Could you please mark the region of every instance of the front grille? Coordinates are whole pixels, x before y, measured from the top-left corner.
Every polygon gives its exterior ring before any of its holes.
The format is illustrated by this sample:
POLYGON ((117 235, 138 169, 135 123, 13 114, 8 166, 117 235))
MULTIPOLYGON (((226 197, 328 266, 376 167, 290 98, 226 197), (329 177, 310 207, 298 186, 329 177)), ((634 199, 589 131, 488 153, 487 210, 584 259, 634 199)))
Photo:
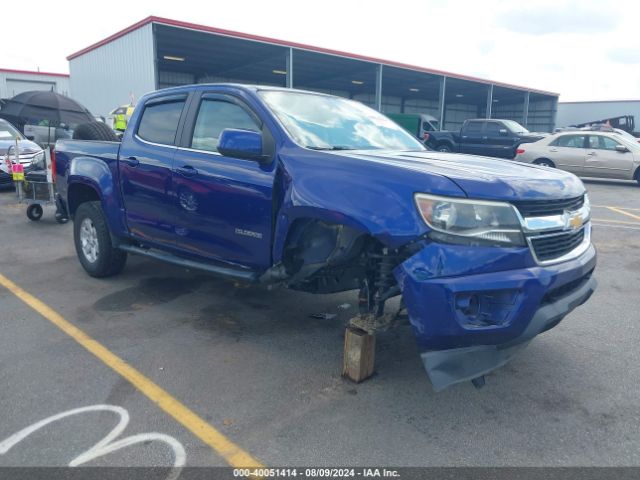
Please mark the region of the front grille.
POLYGON ((585 231, 585 227, 576 230, 548 235, 529 237, 532 246, 536 256, 539 261, 546 261, 558 258, 570 252, 580 245, 584 239, 585 231))
POLYGON ((537 200, 515 201, 513 203, 523 217, 535 217, 555 215, 560 215, 564 213, 564 211, 574 211, 580 209, 584 203, 584 196, 583 196, 560 200, 537 200))

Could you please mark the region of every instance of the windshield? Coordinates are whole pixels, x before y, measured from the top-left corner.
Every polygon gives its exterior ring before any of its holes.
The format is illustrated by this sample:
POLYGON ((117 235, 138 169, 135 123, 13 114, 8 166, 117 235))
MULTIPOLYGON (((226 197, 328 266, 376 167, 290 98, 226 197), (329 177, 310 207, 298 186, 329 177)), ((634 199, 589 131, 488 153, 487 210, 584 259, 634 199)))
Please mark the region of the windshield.
POLYGON ((615 129, 615 133, 617 134, 624 139, 631 142, 636 143, 640 140, 631 134, 623 130, 619 129, 615 129))
POLYGON ((297 143, 308 148, 323 150, 349 150, 372 149, 414 150, 424 150, 424 146, 390 119, 374 110, 358 102, 338 97, 310 93, 277 91, 260 91, 259 94, 278 118, 289 133, 297 143))
POLYGON ((517 122, 510 120, 503 120, 503 122, 512 132, 517 133, 529 133, 529 131, 524 127, 517 122))
POLYGON ((23 140, 24 138, 20 132, 7 122, 0 121, 0 140, 10 140, 16 138, 23 140))

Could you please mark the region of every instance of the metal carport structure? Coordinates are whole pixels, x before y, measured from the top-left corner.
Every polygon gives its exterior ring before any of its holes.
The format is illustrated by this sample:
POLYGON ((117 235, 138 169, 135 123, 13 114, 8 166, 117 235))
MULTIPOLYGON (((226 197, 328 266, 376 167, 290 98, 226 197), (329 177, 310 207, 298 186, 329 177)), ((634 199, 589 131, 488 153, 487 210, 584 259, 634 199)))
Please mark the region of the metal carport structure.
POLYGON ((69 56, 72 95, 96 114, 105 114, 112 109, 151 90, 190 83, 235 82, 298 88, 330 93, 358 100, 385 113, 428 113, 438 118, 445 129, 456 129, 466 118, 508 118, 522 123, 531 130, 550 131, 554 129, 558 94, 514 85, 301 44, 151 16, 99 42, 69 56))

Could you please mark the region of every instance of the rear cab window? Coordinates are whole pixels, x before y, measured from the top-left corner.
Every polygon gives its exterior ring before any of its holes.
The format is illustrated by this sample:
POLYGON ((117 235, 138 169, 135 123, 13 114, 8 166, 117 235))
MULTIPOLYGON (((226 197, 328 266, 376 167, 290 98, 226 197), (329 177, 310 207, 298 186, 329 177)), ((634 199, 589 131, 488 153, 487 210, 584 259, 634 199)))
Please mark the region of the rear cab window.
POLYGON ((472 134, 478 134, 482 132, 483 128, 483 127, 486 122, 482 121, 469 121, 464 125, 464 129, 467 133, 472 134))
POLYGON ((180 119, 186 100, 186 95, 153 98, 146 103, 138 126, 137 135, 141 140, 157 144, 174 146, 176 142, 176 136, 180 119))

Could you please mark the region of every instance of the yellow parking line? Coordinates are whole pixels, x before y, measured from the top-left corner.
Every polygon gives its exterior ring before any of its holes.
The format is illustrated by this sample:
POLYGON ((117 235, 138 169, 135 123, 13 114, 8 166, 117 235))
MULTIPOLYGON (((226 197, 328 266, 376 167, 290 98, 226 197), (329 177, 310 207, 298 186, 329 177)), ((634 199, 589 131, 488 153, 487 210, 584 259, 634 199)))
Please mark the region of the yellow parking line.
POLYGON ((234 467, 261 467, 260 462, 254 458, 178 400, 152 381, 74 325, 41 301, 20 287, 0 273, 0 284, 30 307, 52 323, 109 367, 128 381, 143 394, 226 460, 228 464, 234 467))
POLYGON ((640 222, 632 222, 628 221, 614 220, 599 218, 592 218, 592 221, 597 222, 604 222, 622 224, 633 225, 640 226, 640 222))
POLYGON ((625 210, 636 211, 640 211, 640 208, 621 207, 615 207, 603 205, 596 205, 592 204, 591 206, 593 207, 602 208, 608 208, 606 209, 613 208, 624 208, 625 210))
POLYGON ((609 210, 628 216, 635 219, 640 220, 640 216, 636 215, 621 209, 614 207, 608 207, 609 210))

